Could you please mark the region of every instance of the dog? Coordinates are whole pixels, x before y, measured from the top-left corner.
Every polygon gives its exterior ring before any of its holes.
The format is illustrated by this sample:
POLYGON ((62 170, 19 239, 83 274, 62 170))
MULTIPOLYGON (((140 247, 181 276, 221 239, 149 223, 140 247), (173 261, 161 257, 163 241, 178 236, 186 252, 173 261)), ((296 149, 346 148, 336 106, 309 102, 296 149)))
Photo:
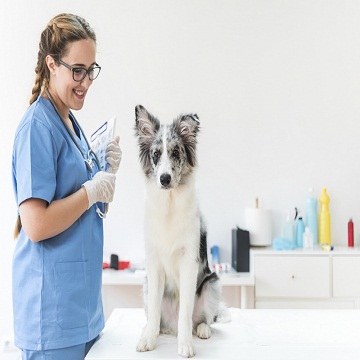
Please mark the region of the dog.
POLYGON ((204 222, 199 211, 195 188, 195 172, 197 164, 196 150, 197 136, 200 128, 199 117, 195 114, 181 115, 170 124, 162 125, 157 118, 150 113, 140 104, 135 109, 135 134, 138 140, 139 150, 139 158, 146 181, 147 196, 145 208, 145 247, 147 278, 144 288, 144 299, 147 322, 137 346, 137 352, 150 351, 155 348, 157 336, 161 333, 178 335, 178 354, 183 357, 193 357, 195 353, 192 336, 194 332, 199 338, 206 339, 211 336, 211 324, 221 318, 228 322, 229 313, 221 299, 221 287, 218 275, 210 270, 207 257, 207 235, 204 222))

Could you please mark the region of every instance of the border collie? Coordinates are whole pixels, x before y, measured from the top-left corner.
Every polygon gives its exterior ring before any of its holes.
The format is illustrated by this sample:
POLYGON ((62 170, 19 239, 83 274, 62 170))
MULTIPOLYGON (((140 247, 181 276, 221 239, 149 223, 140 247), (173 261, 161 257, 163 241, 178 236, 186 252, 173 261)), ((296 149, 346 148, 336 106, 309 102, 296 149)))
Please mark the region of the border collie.
POLYGON ((174 334, 178 336, 178 354, 183 357, 191 357, 195 355, 192 334, 196 334, 199 338, 206 339, 211 336, 210 324, 221 318, 224 322, 228 320, 229 312, 221 301, 221 288, 218 276, 209 269, 207 257, 207 249, 206 230, 198 208, 195 186, 196 153, 197 135, 199 131, 199 120, 196 114, 181 115, 168 125, 161 125, 158 119, 139 104, 135 109, 136 120, 135 131, 139 146, 139 157, 146 180, 147 196, 145 214, 145 245, 147 280, 144 286, 144 298, 147 321, 137 346, 137 351, 149 351, 155 348, 158 333, 174 334))

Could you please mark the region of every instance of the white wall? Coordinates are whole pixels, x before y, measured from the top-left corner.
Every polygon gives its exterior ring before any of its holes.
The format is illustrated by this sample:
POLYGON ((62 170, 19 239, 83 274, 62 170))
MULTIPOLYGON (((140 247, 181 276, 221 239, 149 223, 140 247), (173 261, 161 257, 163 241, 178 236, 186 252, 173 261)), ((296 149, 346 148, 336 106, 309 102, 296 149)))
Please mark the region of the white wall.
POLYGON ((281 221, 287 209, 297 206, 304 211, 308 187, 312 186, 318 195, 325 185, 331 197, 333 239, 335 244, 346 245, 348 218, 354 217, 356 246, 360 245, 359 163, 360 73, 360 7, 358 1, 310 0, 306 1, 256 0, 241 1, 221 0, 94 1, 3 1, 0 16, 1 62, 0 93, 1 109, 0 142, 1 177, 0 236, 2 243, 0 254, 0 338, 11 335, 11 258, 13 249, 12 230, 16 214, 11 178, 11 154, 14 131, 26 108, 33 82, 40 33, 53 15, 64 11, 78 13, 88 20, 98 34, 98 61, 104 68, 88 94, 84 109, 76 114, 88 135, 101 122, 116 114, 123 152, 123 159, 117 182, 117 193, 105 223, 106 240, 105 254, 116 253, 137 263, 143 258, 143 238, 142 229, 144 190, 133 129, 135 105, 142 104, 161 119, 168 122, 182 112, 197 112, 203 128, 199 138, 199 158, 198 187, 202 210, 208 225, 209 245, 220 245, 222 261, 230 261, 231 228, 244 225, 244 209, 253 205, 255 196, 260 196, 260 205, 274 210, 275 235, 280 235, 281 221))

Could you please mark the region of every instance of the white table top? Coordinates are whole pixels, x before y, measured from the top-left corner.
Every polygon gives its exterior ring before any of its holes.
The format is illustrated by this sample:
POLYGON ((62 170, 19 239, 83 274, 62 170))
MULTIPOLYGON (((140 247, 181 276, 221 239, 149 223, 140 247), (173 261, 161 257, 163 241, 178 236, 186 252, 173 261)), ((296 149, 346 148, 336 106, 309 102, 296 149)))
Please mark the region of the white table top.
MULTIPOLYGON (((194 337, 194 342, 196 354, 194 359, 206 359, 277 360, 335 360, 342 359, 351 360, 360 359, 360 310, 243 310, 231 308, 232 319, 230 323, 219 323, 212 325, 212 335, 210 339, 204 340, 194 337)), ((169 359, 182 359, 177 354, 177 341, 175 336, 165 335, 160 335, 157 341, 157 345, 154 351, 141 353, 136 351, 136 346, 146 321, 144 309, 115 309, 108 320, 100 338, 87 355, 86 360, 98 360, 169 359)))

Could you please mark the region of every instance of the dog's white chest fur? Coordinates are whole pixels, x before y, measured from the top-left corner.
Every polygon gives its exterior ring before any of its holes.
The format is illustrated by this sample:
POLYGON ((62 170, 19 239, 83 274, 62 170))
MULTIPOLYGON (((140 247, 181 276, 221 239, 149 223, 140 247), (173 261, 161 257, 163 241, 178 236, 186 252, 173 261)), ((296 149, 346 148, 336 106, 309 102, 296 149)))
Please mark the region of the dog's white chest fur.
POLYGON ((160 242, 162 245, 186 242, 186 238, 185 233, 194 233, 194 230, 200 230, 200 223, 195 191, 193 186, 180 187, 172 190, 162 190, 157 187, 153 181, 147 181, 147 195, 146 206, 145 227, 148 238, 160 242))
POLYGON ((186 187, 182 187, 171 190, 160 190, 153 181, 147 181, 147 194, 145 224, 145 241, 146 253, 161 263, 166 275, 166 280, 169 286, 173 281, 178 285, 179 269, 179 263, 185 254, 195 261, 199 250, 200 216, 199 214, 194 186, 188 183, 186 187))

